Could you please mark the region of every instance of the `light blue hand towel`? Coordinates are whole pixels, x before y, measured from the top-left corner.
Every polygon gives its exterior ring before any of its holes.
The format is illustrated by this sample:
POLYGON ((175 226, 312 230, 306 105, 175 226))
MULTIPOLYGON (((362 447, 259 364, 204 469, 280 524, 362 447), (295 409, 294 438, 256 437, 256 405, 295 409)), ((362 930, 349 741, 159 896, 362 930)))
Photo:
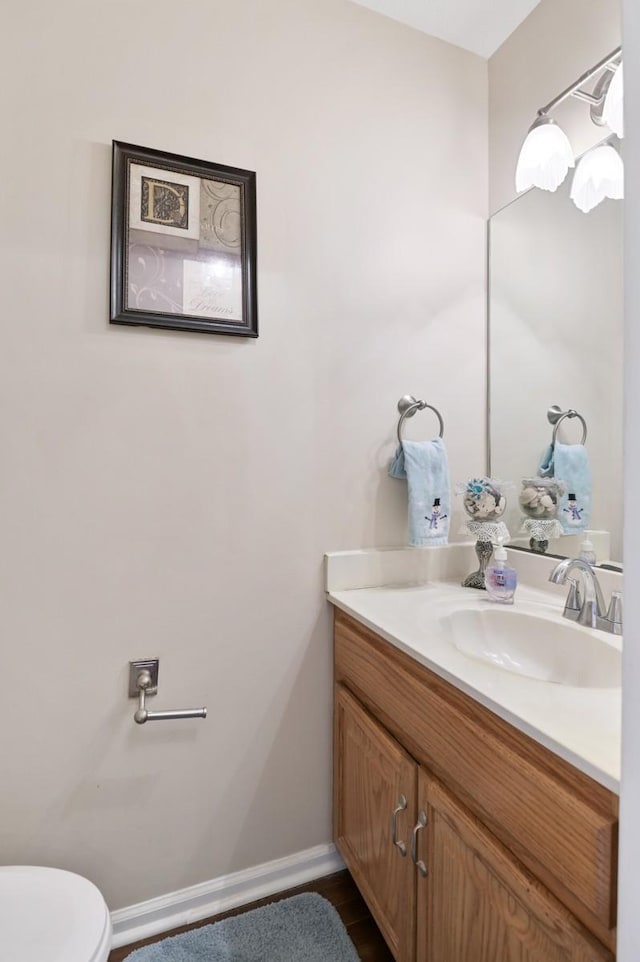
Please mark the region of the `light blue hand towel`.
POLYGON ((553 477, 564 482, 566 486, 566 493, 559 499, 557 517, 567 535, 588 529, 590 525, 591 497, 591 476, 588 456, 585 446, 581 444, 568 445, 556 441, 555 445, 550 445, 544 454, 539 467, 539 475, 543 477, 553 477))
POLYGON ((448 462, 445 446, 439 437, 431 441, 403 441, 389 467, 389 473, 392 477, 407 480, 408 492, 408 510, 409 544, 413 546, 440 545, 448 542, 450 518, 450 488, 448 462))

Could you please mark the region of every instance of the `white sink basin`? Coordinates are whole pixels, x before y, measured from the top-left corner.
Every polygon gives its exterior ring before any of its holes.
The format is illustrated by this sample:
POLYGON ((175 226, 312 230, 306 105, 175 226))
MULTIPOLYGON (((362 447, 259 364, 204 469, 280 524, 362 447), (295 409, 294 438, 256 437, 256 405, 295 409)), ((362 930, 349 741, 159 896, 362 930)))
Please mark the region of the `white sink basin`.
POLYGON ((608 642, 606 634, 580 626, 566 619, 545 617, 528 611, 488 605, 484 608, 472 607, 462 608, 443 616, 440 620, 450 643, 467 657, 482 661, 499 669, 537 680, 578 688, 604 689, 619 688, 621 684, 621 652, 608 642))

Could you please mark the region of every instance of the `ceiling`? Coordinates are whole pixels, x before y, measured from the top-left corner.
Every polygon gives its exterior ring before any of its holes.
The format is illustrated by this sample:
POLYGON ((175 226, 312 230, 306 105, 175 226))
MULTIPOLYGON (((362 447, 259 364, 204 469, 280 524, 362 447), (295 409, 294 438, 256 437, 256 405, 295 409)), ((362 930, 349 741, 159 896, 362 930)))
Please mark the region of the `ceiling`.
POLYGON ((487 58, 491 56, 538 4, 541 0, 352 0, 360 5, 487 58))

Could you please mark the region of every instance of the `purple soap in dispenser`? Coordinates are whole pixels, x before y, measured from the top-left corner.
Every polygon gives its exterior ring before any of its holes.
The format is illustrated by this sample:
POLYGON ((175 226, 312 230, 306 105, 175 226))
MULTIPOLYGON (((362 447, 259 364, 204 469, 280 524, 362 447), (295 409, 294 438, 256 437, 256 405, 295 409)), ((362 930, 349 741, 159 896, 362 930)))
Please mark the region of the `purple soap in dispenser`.
POLYGON ((508 565, 507 558, 507 553, 501 538, 497 544, 493 564, 487 567, 485 576, 486 590, 492 601, 503 604, 513 604, 517 583, 517 571, 508 565))

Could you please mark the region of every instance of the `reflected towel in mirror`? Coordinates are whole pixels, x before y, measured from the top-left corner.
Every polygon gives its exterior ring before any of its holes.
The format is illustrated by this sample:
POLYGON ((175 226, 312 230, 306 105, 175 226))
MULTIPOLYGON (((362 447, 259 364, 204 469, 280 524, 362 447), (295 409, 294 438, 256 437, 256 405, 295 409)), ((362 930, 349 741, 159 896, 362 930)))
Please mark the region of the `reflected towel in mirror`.
POLYGON ((554 477, 565 482, 566 490, 558 502, 557 518, 566 534, 572 534, 590 528, 591 496, 591 475, 588 454, 584 445, 580 444, 569 445, 557 441, 548 447, 543 456, 539 468, 539 476, 544 477, 554 477))

